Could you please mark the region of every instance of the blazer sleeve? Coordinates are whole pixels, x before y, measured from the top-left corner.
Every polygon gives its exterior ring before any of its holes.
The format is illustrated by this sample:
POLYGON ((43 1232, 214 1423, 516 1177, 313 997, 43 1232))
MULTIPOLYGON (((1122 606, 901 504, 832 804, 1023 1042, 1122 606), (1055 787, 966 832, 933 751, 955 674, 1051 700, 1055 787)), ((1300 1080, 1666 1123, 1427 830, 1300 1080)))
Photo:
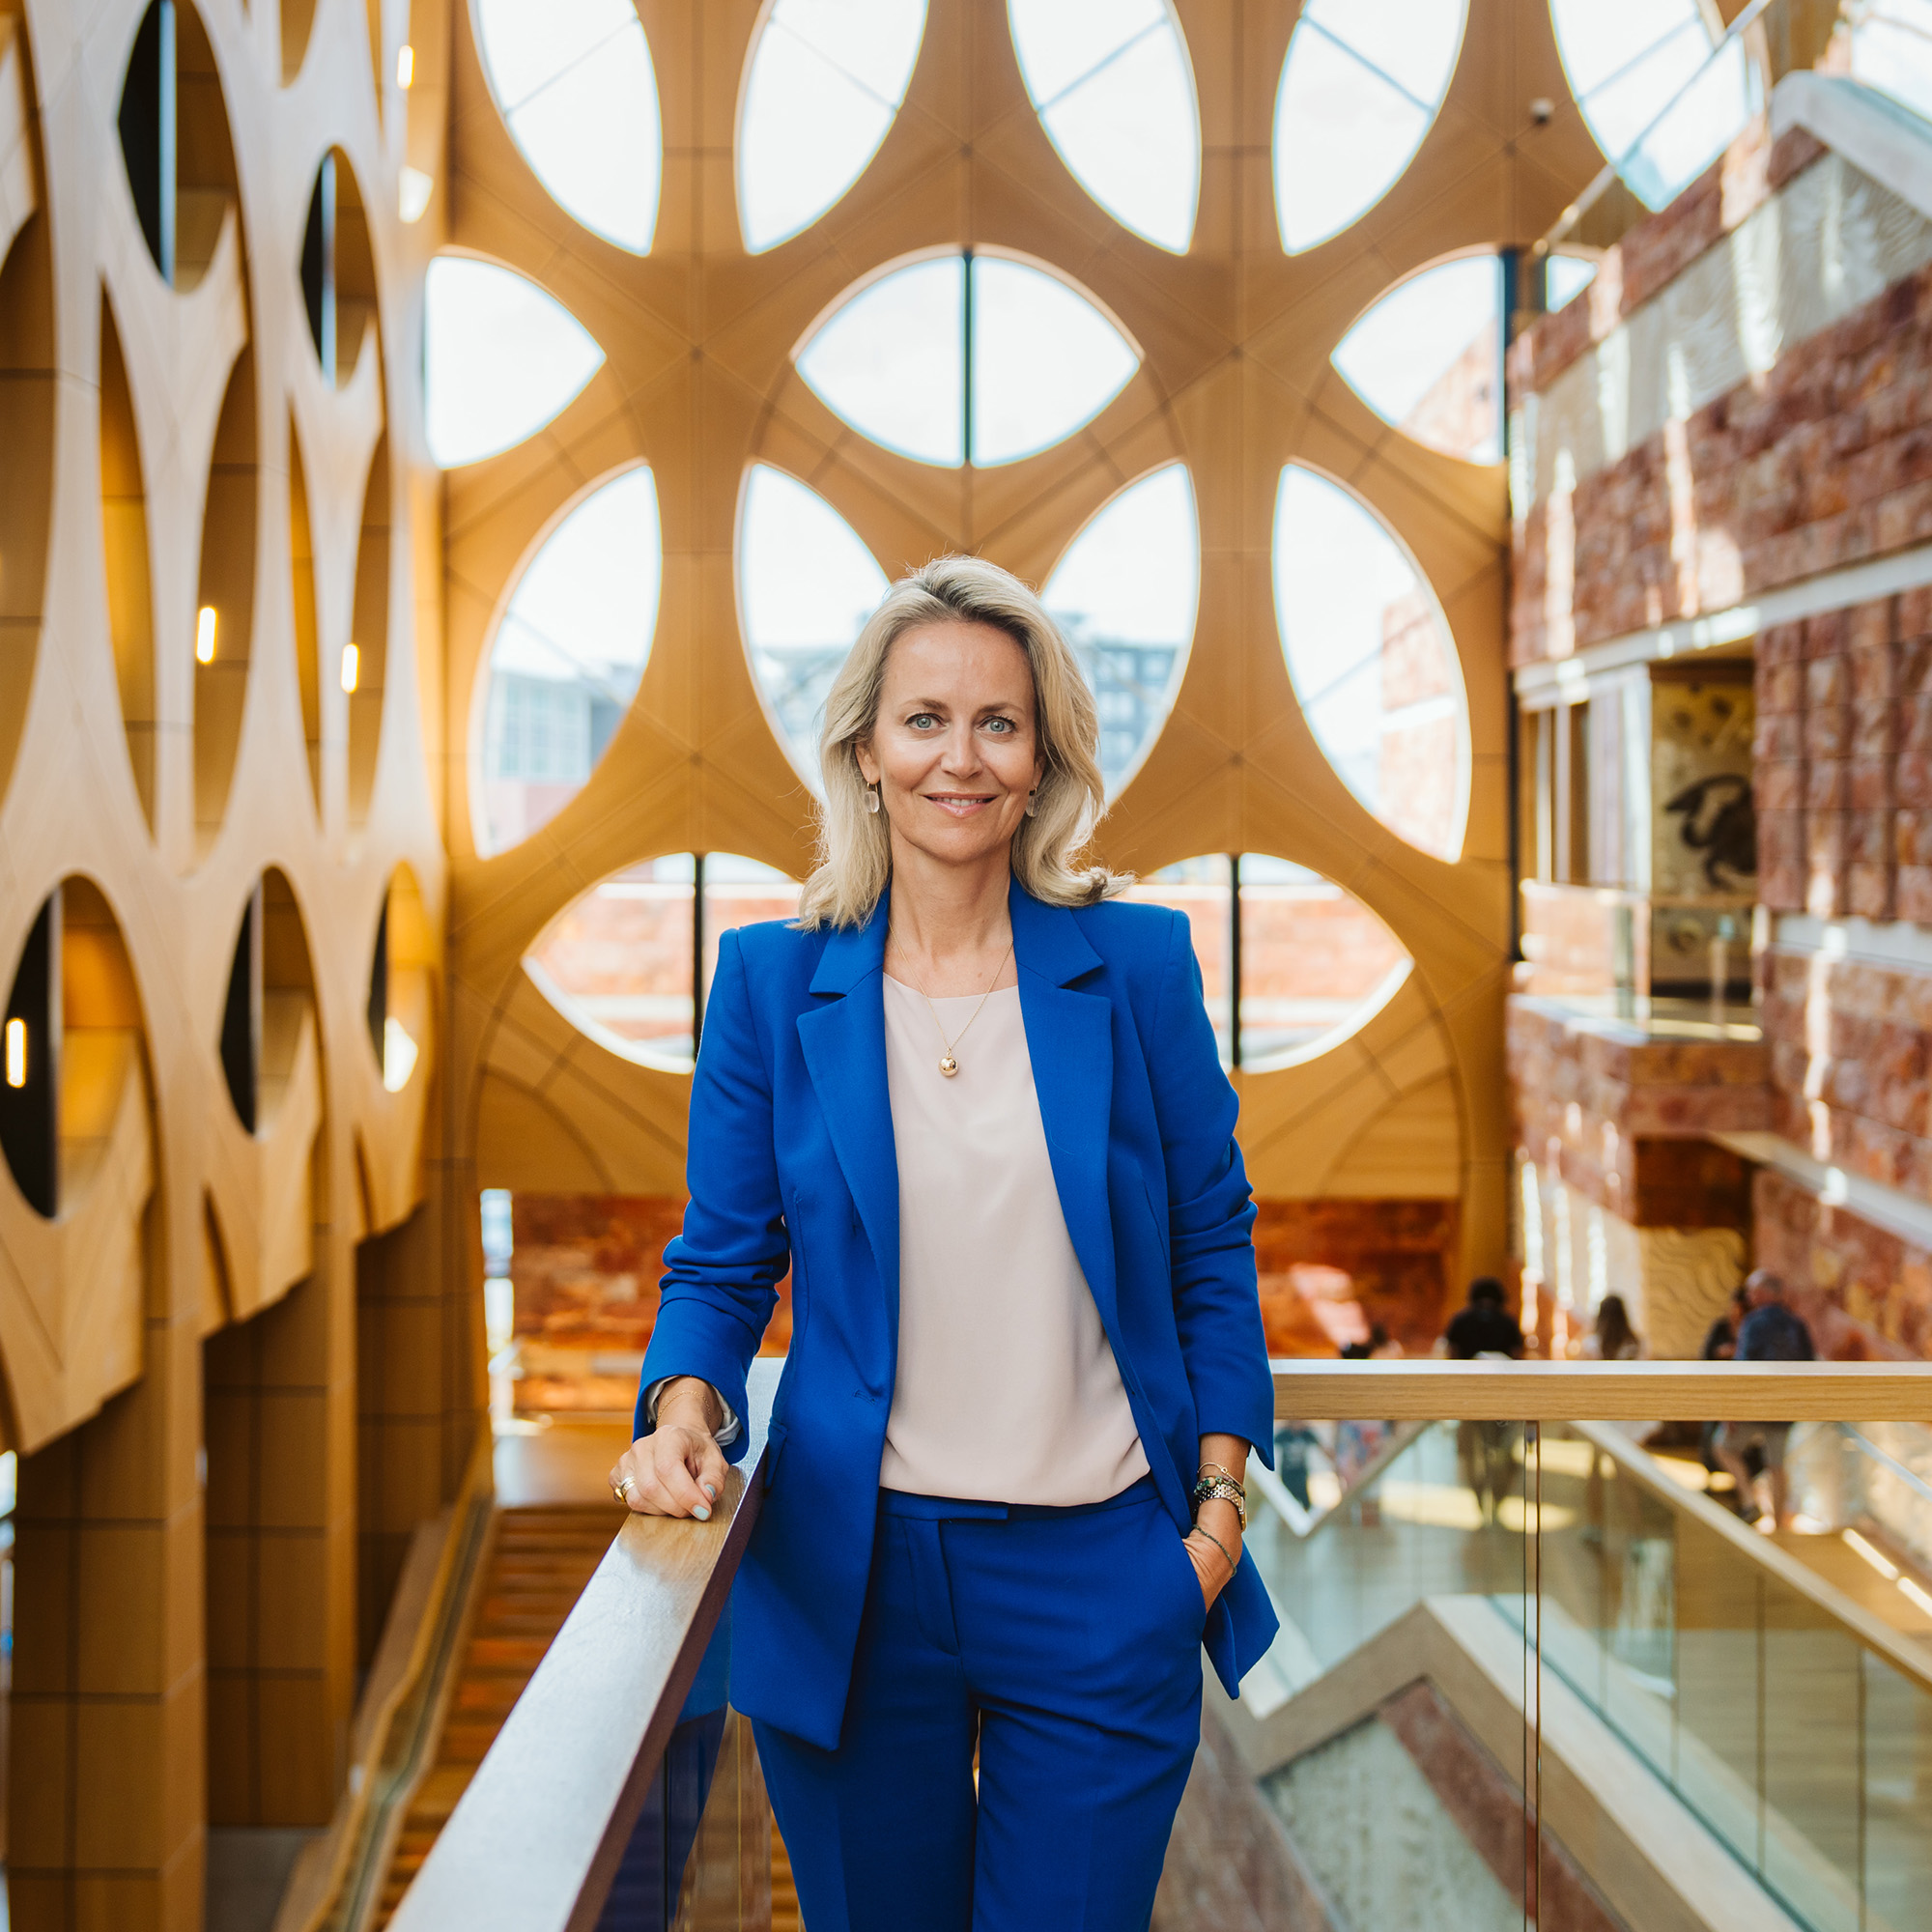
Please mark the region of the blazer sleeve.
MULTIPOLYGON (((726 930, 721 940, 694 1082, 689 1120, 687 1170, 688 1203, 681 1234, 667 1246, 659 1312, 643 1364, 634 1434, 642 1437, 655 1428, 654 1406, 642 1394, 670 1377, 696 1376, 712 1384, 732 1415, 747 1415, 746 1376, 776 1304, 776 1289, 791 1264, 777 1167, 770 1075, 758 1041, 738 931, 726 930)), ((730 1461, 743 1456, 748 1438, 742 1434, 726 1449, 730 1461)))
POLYGON ((1273 1385, 1260 1310, 1252 1230, 1256 1211, 1235 1130, 1239 1103, 1221 1066, 1185 914, 1174 914, 1152 1022, 1145 1048, 1165 1158, 1173 1297, 1181 1354, 1203 1434, 1229 1434, 1248 1440, 1271 1468, 1273 1462, 1273 1385))

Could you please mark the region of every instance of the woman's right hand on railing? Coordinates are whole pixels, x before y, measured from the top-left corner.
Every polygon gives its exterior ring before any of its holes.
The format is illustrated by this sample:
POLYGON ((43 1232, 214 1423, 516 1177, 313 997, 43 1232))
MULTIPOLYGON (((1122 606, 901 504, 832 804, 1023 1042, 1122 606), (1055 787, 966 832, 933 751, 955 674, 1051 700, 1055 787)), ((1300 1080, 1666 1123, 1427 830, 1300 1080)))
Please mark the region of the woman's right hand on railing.
POLYGON ((724 1419, 716 1393, 702 1379, 688 1378, 669 1382, 659 1393, 656 1432, 635 1441, 614 1465, 609 1479, 613 1492, 634 1513, 707 1520, 724 1487, 726 1464, 715 1434, 724 1419))

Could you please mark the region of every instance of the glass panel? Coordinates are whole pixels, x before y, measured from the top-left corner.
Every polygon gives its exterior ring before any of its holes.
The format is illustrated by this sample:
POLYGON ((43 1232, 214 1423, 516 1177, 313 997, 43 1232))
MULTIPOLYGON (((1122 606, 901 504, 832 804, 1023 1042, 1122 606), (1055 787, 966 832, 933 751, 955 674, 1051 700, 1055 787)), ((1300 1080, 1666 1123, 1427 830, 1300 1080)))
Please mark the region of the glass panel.
POLYGON ((799 373, 834 412, 883 447, 928 463, 954 467, 964 462, 964 257, 953 255, 910 265, 882 276, 837 309, 797 358, 799 373))
POLYGON ((1932 116, 1932 0, 1862 0, 1851 10, 1854 18, 1851 70, 1856 78, 1896 99, 1922 116, 1932 116))
POLYGON ((1241 1065, 1247 1070, 1264 1070, 1326 1050, 1358 1028, 1393 995, 1412 965, 1405 949, 1378 917, 1352 895, 1310 869, 1263 855, 1245 854, 1240 858, 1241 945, 1241 1065))
MULTIPOLYGON (((1252 1507, 1246 1543, 1267 1585, 1284 1629, 1261 1666, 1263 1697, 1297 1690, 1385 1631, 1429 1597, 1465 1595, 1515 1600, 1515 1621, 1522 1627, 1521 1594, 1534 1583, 1521 1471, 1524 1426, 1517 1422, 1394 1424, 1380 1419, 1280 1423, 1276 1435, 1280 1479, 1251 1463, 1249 1481, 1264 1506, 1252 1507)), ((1251 1675, 1243 1694, 1259 1688, 1251 1675)))
POLYGON ((803 230, 837 203, 863 172, 893 124, 916 65, 925 18, 924 0, 778 0, 759 35, 747 78, 738 141, 738 189, 741 224, 748 251, 760 253, 803 230))
POLYGON ((690 854, 675 854, 627 867, 592 888, 554 920, 523 962, 531 979, 565 1017, 601 1045, 643 1065, 687 1071, 691 1064, 693 1024, 694 862, 690 854))
POLYGON ((512 136, 548 192, 582 225, 635 254, 648 251, 655 225, 663 166, 659 105, 648 43, 630 0, 478 0, 476 16, 486 76, 512 136))
POLYGON ((973 260, 973 408, 971 461, 983 468, 1013 461, 1055 444, 1094 416, 1134 373, 1138 359, 1130 346, 1096 307, 1055 276, 1003 258, 978 257, 973 260))
POLYGON ((1546 263, 1546 305, 1550 312, 1560 309, 1593 282, 1599 267, 1594 258, 1554 253, 1548 257, 1546 263))
POLYGON ((1274 128, 1274 178, 1278 218, 1284 249, 1296 254, 1328 239, 1359 218, 1400 177, 1433 122, 1457 63, 1465 16, 1464 0, 1310 0, 1291 38, 1277 99, 1274 128))
POLYGON ((1182 673, 1195 624, 1199 571, 1199 536, 1192 490, 1186 467, 1177 462, 1127 488, 1094 517, 1069 547, 1043 590, 1043 602, 1065 635, 1094 690, 1100 727, 1100 763, 1110 795, 1126 782, 1164 723, 1182 673))
POLYGON ((1932 1698, 1923 1683, 1868 1652, 1862 1659, 1864 1849, 1863 1869, 1868 1928, 1905 1928, 1921 1918, 1932 1878, 1932 1698))
POLYGON ((1009 0, 1011 30, 1028 94, 1069 171, 1104 209, 1147 239, 1175 251, 1185 251, 1193 230, 1199 187, 1200 145, 1198 116, 1184 43, 1169 6, 1155 0, 1009 0))
POLYGON ((1275 603, 1290 677, 1316 741, 1355 797, 1392 830, 1425 851, 1453 860, 1461 850, 1468 789, 1464 696, 1453 643, 1433 593, 1406 553, 1375 515, 1340 486, 1296 464, 1283 471, 1275 524, 1275 603))
MULTIPOLYGON (((533 980, 564 1016, 600 1044, 640 1064, 688 1072, 692 1064, 695 861, 689 853, 657 858, 615 873, 580 897, 551 923, 524 962, 533 980)), ((783 872, 731 853, 704 856, 702 974, 707 993, 716 969, 719 936, 725 930, 752 923, 795 918, 800 886, 783 872)))
POLYGON ((820 497, 794 479, 768 466, 755 466, 748 476, 739 539, 739 579, 742 620, 754 676, 792 764, 815 790, 818 784, 818 743, 826 693, 861 630, 889 589, 884 574, 859 536, 820 497))
POLYGON ((486 674, 482 783, 476 796, 478 850, 487 855, 519 841, 547 822, 582 788, 631 703, 647 659, 656 623, 661 579, 661 534, 652 472, 640 467, 602 486, 574 509, 545 541, 519 580, 491 647, 486 674))
POLYGON ((1628 0, 1628 4, 1605 8, 1596 0, 1551 0, 1552 19, 1566 73, 1593 137, 1634 193, 1652 209, 1662 208, 1735 137, 1756 106, 1756 85, 1740 42, 1732 41, 1713 58, 1713 42, 1697 0, 1628 0), (1661 114, 1664 117, 1648 136, 1643 131, 1661 114))
POLYGON ((1090 420, 1133 374, 1138 357, 1119 331, 1092 302, 1055 276, 1020 263, 986 256, 973 259, 969 322, 965 257, 954 255, 909 265, 881 276, 837 309, 800 353, 797 367, 810 387, 840 417, 887 449, 939 466, 999 465, 1046 448, 1090 420), (967 355, 973 367, 970 422, 966 380, 967 355))
POLYGON ((1332 355, 1335 366, 1365 402, 1385 420, 1423 442, 1454 456, 1486 463, 1499 461, 1502 273, 1498 257, 1486 255, 1446 262, 1409 278, 1382 297, 1353 325, 1332 355))
POLYGON ((554 418, 582 389, 605 359, 601 349, 569 312, 534 283, 503 268, 471 258, 444 255, 429 264, 424 296, 426 435, 433 461, 444 469, 465 465, 513 446, 554 418))

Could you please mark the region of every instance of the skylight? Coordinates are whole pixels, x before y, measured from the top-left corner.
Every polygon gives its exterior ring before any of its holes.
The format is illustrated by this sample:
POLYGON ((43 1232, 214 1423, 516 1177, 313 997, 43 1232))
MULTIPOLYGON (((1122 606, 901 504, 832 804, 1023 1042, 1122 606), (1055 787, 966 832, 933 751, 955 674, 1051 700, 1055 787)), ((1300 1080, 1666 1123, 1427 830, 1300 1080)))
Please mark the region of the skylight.
POLYGON ((547 191, 581 224, 632 253, 646 253, 655 228, 662 174, 662 140, 658 96, 647 42, 631 0, 475 0, 485 75, 513 138, 547 191))
POLYGON ((555 417, 582 388, 604 360, 604 353, 570 313, 536 284, 499 266, 467 257, 444 255, 428 265, 424 298, 426 435, 432 459, 444 469, 468 464, 515 445, 555 417))
POLYGON ((662 563, 660 521, 652 472, 637 467, 595 490, 565 517, 534 555, 519 580, 492 643, 486 674, 481 782, 474 790, 478 850, 490 854, 525 838, 554 815, 584 785, 634 697, 651 648, 659 603, 662 563))
POLYGON ((1180 679, 1194 630, 1198 595, 1199 539, 1193 493, 1185 466, 1175 462, 1129 487, 1103 508, 1076 537, 1044 588, 1043 601, 1079 657, 1095 695, 1100 725, 1100 762, 1110 795, 1126 781, 1163 724, 1180 679))
POLYGON ((891 128, 916 66, 926 12, 923 0, 777 0, 756 41, 747 77, 738 134, 737 181, 741 225, 748 250, 760 253, 807 228, 839 200, 862 173, 891 128))
POLYGON ((1596 141, 1634 192, 1652 210, 1663 207, 1729 144, 1754 110, 1756 88, 1741 41, 1732 40, 1713 58, 1713 40, 1697 0, 1550 0, 1559 52, 1574 94, 1596 141))
POLYGON ((1184 252, 1191 239, 1199 191, 1200 131, 1191 72, 1180 30, 1166 0, 1009 0, 1010 25, 1023 77, 1046 131, 1073 176, 1095 201, 1127 227, 1170 251, 1184 252))
POLYGON ((911 264, 871 282, 836 311, 797 357, 800 373, 831 410, 881 446, 933 465, 993 467, 1039 451, 1063 440, 1097 413, 1132 375, 1139 358, 1118 329, 1093 303, 1055 275, 1001 257, 952 255, 911 264))
POLYGON ((1352 495, 1301 465, 1283 471, 1273 538, 1276 609, 1290 680, 1316 742, 1352 794, 1390 829, 1425 851, 1452 860, 1460 851, 1467 802, 1466 710, 1460 669, 1446 625, 1428 585, 1380 520, 1352 495))
POLYGON ((753 673, 792 764, 816 790, 819 783, 818 743, 826 693, 864 625, 886 595, 888 581, 867 548, 841 517, 815 493, 779 469, 758 464, 748 475, 741 515, 738 566, 741 619, 753 673))
POLYGON ((1378 300, 1352 327, 1332 355, 1335 367, 1381 418, 1431 446, 1473 462, 1496 462, 1500 455, 1499 411, 1502 275, 1498 257, 1485 254, 1445 262, 1404 280, 1378 300))
POLYGON ((1277 98, 1274 131, 1274 176, 1278 220, 1284 248, 1293 255, 1312 247, 1346 229, 1375 204, 1398 179, 1432 126, 1454 71, 1463 33, 1466 0, 1308 0, 1290 42, 1277 98))

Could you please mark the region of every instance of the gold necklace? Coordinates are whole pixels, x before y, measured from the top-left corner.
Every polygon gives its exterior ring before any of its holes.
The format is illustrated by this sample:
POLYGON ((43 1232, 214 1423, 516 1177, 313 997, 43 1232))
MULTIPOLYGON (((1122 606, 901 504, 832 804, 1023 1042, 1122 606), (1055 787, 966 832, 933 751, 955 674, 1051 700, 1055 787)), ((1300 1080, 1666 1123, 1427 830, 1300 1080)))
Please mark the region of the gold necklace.
POLYGON ((1013 944, 1011 940, 988 987, 965 1024, 952 1040, 948 1040, 931 998, 915 979, 912 982, 913 989, 919 992, 926 1004, 942 1044, 942 1055, 938 1063, 939 1071, 948 1079, 954 1077, 960 1068, 954 1050, 979 1016, 989 999, 1013 952, 1013 944))

